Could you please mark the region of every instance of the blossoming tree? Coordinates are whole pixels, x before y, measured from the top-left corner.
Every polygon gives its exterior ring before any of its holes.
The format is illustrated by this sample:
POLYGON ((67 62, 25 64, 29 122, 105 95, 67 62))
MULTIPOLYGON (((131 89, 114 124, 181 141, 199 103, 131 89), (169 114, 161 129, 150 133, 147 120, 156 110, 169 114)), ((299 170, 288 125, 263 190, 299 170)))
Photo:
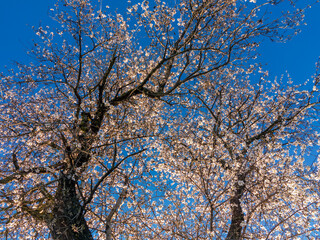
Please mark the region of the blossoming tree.
POLYGON ((50 27, 43 26, 36 30, 38 39, 29 53, 35 60, 27 65, 19 64, 1 75, 0 145, 2 150, 0 166, 1 237, 5 239, 152 239, 207 239, 211 237, 232 239, 265 237, 270 238, 284 229, 293 229, 287 236, 307 234, 317 226, 313 215, 318 206, 314 199, 317 192, 316 184, 308 184, 308 176, 302 161, 306 139, 315 140, 315 134, 302 126, 312 120, 315 92, 301 92, 292 88, 283 91, 276 85, 270 88, 277 93, 272 94, 263 87, 250 87, 251 81, 238 79, 240 70, 255 54, 255 49, 264 37, 281 40, 294 34, 303 17, 303 12, 288 3, 291 10, 277 18, 268 9, 278 6, 283 1, 262 1, 258 3, 239 0, 206 0, 154 1, 129 4, 127 9, 119 12, 105 10, 93 0, 57 0, 51 16, 57 23, 50 27), (299 221, 308 220, 304 232, 299 221), (171 119, 183 116, 179 121, 171 119))
POLYGON ((247 77, 250 73, 240 74, 235 78, 234 73, 227 72, 215 82, 211 80, 191 91, 185 103, 186 108, 191 109, 188 115, 188 124, 177 120, 171 122, 177 131, 164 138, 162 156, 163 160, 157 168, 159 173, 167 173, 174 188, 167 187, 166 197, 167 201, 166 209, 159 212, 161 218, 166 220, 162 224, 162 229, 170 229, 170 234, 179 239, 299 239, 304 236, 314 240, 319 234, 319 191, 316 183, 319 179, 318 173, 315 169, 305 165, 305 158, 310 148, 318 144, 319 135, 314 128, 314 121, 318 120, 319 103, 317 90, 318 76, 314 79, 314 91, 299 91, 299 86, 291 85, 280 87, 286 83, 268 82, 263 75, 255 85, 247 77))

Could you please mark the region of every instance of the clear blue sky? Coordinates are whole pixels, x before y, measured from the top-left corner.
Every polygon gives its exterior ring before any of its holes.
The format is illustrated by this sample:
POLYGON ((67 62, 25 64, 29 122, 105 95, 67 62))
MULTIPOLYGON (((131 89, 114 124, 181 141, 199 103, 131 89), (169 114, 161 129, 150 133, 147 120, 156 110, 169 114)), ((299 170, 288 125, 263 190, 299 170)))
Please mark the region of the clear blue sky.
MULTIPOLYGON (((267 64, 266 68, 270 71, 271 76, 283 74, 287 70, 293 78, 294 82, 302 82, 311 76, 315 70, 315 63, 320 55, 320 5, 316 5, 306 13, 306 21, 308 25, 302 28, 301 34, 285 44, 281 43, 273 43, 269 41, 265 42, 261 48, 261 61, 267 64)), ((0 72, 4 70, 5 65, 10 66, 13 60, 26 61, 26 52, 35 36, 31 28, 33 26, 39 26, 40 21, 44 25, 50 21, 48 14, 50 8, 56 0, 2 0, 0 4, 0 27, 1 31, 0 44, 0 72)), ((116 3, 120 9, 122 3, 126 6, 126 0, 118 0, 116 3)), ((114 0, 104 0, 103 3, 105 4, 114 0)))

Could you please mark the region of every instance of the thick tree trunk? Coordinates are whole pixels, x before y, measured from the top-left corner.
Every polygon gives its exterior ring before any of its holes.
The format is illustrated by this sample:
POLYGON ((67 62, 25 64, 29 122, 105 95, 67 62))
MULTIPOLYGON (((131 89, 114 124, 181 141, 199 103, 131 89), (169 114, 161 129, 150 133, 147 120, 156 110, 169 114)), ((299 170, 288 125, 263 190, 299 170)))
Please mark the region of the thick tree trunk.
POLYGON ((241 206, 241 202, 240 200, 243 194, 245 187, 245 176, 240 175, 238 178, 238 182, 236 184, 236 189, 235 194, 230 200, 232 216, 231 224, 227 235, 226 240, 240 240, 241 238, 242 227, 242 223, 244 220, 244 214, 241 206))
POLYGON ((58 188, 55 197, 55 204, 52 211, 53 219, 49 227, 51 231, 52 238, 55 240, 94 240, 84 217, 84 212, 76 193, 76 182, 68 176, 61 174, 58 185, 58 188))
MULTIPOLYGON (((89 229, 84 216, 84 210, 79 201, 76 190, 76 181, 72 179, 72 174, 69 175, 61 173, 55 197, 55 201, 52 212, 52 220, 49 224, 49 226, 53 240, 93 240, 93 237, 89 229)), ((98 108, 94 117, 92 120, 89 113, 83 112, 81 122, 79 128, 83 131, 79 135, 78 139, 81 144, 81 151, 73 162, 71 156, 71 150, 69 146, 66 150, 67 155, 69 158, 71 166, 77 168, 81 167, 90 160, 90 155, 89 150, 95 136, 98 132, 102 123, 104 115, 107 110, 103 103, 103 86, 99 86, 99 93, 98 108)))
POLYGON ((112 240, 111 233, 111 229, 110 224, 108 221, 106 224, 106 240, 112 240))
POLYGON ((240 200, 235 198, 232 198, 230 202, 232 205, 232 219, 231 223, 226 240, 240 240, 241 238, 241 234, 242 228, 241 224, 244 220, 244 215, 240 204, 240 200))

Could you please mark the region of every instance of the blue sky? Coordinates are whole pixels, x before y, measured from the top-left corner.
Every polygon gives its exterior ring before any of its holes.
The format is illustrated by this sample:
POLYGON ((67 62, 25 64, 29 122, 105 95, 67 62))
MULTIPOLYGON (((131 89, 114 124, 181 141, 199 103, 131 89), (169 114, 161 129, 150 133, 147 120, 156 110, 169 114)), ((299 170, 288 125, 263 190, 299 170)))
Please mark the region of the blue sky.
MULTIPOLYGON (((267 65, 264 67, 269 70, 271 76, 281 75, 287 70, 293 78, 293 82, 303 82, 315 72, 315 63, 320 55, 320 5, 316 5, 307 12, 306 17, 307 26, 302 27, 302 33, 287 43, 276 43, 268 41, 264 42, 260 49, 261 54, 260 61, 267 65)), ((44 25, 50 21, 48 14, 50 8, 56 0, 11 0, 7 1, 3 0, 0 6, 0 27, 1 31, 0 46, 0 72, 4 70, 5 65, 10 66, 13 60, 22 61, 27 60, 26 56, 26 52, 33 41, 31 40, 36 37, 30 27, 37 26, 41 23, 44 25)), ((126 6, 126 0, 117 0, 116 5, 121 9, 121 3, 126 6)), ((111 1, 103 0, 104 4, 111 1)), ((114 2, 109 5, 114 5, 114 2)))
POLYGON ((48 15, 49 7, 55 1, 51 0, 10 0, 8 1, 1 1, 0 6, 0 29, 1 33, 0 44, 0 71, 3 71, 4 65, 10 65, 14 60, 20 61, 26 59, 26 52, 35 36, 31 26, 39 26, 40 22, 45 22, 49 20, 48 15))

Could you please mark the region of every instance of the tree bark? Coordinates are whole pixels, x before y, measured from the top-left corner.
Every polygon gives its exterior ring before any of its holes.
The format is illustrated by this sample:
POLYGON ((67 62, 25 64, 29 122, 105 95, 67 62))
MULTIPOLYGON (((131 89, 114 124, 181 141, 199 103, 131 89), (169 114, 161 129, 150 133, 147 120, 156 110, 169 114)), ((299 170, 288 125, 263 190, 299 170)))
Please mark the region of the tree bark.
MULTIPOLYGON (((75 176, 72 173, 68 174, 61 173, 55 197, 55 201, 52 212, 52 220, 49 224, 49 226, 53 240, 93 240, 93 237, 91 233, 84 217, 85 213, 83 206, 81 206, 76 190, 76 181, 71 177, 75 176)), ((70 159, 71 167, 73 168, 77 168, 81 167, 90 160, 90 147, 93 141, 94 137, 98 132, 101 126, 105 113, 107 109, 102 101, 103 91, 103 86, 99 86, 99 92, 98 107, 94 118, 91 119, 90 113, 83 112, 81 122, 79 127, 83 131, 78 137, 78 139, 81 144, 81 151, 75 160, 70 159)))
POLYGON ((239 175, 238 177, 238 181, 236 184, 236 190, 234 195, 230 200, 232 216, 231 224, 227 235, 226 240, 240 240, 241 238, 242 226, 241 224, 244 220, 244 214, 241 206, 241 202, 240 200, 243 194, 245 187, 245 176, 243 175, 239 175))
POLYGON ((61 173, 55 198, 55 203, 52 211, 53 219, 49 226, 53 240, 93 240, 92 234, 89 229, 84 216, 84 210, 79 201, 76 191, 76 181, 62 173, 61 173))

